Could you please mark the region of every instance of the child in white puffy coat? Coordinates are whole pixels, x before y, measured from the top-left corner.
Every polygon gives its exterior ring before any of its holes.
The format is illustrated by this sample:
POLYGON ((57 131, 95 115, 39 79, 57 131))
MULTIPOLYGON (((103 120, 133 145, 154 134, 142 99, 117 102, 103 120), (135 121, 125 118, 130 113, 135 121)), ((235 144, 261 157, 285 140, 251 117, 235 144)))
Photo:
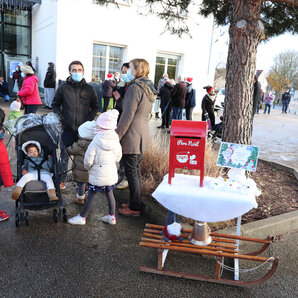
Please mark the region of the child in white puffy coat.
POLYGON ((113 190, 118 179, 117 166, 116 162, 119 162, 122 156, 122 149, 120 144, 118 135, 115 131, 119 114, 117 110, 113 109, 101 114, 96 120, 97 127, 95 130, 96 135, 88 147, 84 159, 84 167, 89 171, 89 179, 88 196, 85 204, 80 214, 68 220, 69 224, 82 225, 86 224, 86 217, 91 210, 94 199, 97 192, 104 192, 107 198, 109 207, 109 215, 102 217, 102 221, 113 225, 116 224, 115 213, 115 199, 113 194, 113 190))

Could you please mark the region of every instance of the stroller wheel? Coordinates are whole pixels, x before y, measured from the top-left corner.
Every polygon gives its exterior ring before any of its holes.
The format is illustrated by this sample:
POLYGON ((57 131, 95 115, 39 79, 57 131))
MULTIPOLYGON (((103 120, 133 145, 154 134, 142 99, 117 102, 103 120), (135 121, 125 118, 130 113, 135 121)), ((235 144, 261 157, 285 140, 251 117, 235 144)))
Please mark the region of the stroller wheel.
POLYGON ((67 222, 67 213, 66 208, 63 208, 62 213, 63 211, 63 221, 66 222, 67 222))
POLYGON ((29 218, 28 220, 29 215, 28 217, 28 212, 26 212, 24 216, 26 226, 30 225, 29 224, 29 218))
POLYGON ((56 224, 58 221, 58 214, 57 209, 54 209, 53 212, 53 220, 56 224))
POLYGON ((15 224, 17 228, 19 225, 20 219, 19 214, 20 213, 16 212, 15 217, 15 224))

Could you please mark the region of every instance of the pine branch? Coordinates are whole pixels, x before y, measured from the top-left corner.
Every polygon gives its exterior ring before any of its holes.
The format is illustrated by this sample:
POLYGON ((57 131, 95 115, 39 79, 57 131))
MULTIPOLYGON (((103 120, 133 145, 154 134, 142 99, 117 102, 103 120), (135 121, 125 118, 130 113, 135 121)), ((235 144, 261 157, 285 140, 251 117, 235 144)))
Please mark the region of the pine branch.
MULTIPOLYGON (((297 7, 298 7, 298 0, 270 0, 272 2, 277 2, 291 5, 297 7)), ((263 2, 267 2, 268 0, 263 0, 263 2)))

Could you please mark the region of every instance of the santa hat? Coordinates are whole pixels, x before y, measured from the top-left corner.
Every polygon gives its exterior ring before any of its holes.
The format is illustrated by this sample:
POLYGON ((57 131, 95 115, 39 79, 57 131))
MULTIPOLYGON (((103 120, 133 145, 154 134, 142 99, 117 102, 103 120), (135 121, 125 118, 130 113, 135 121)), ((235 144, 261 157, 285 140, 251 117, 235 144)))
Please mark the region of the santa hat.
POLYGON ((83 123, 83 124, 79 126, 78 131, 79 136, 84 139, 88 140, 92 140, 94 138, 95 134, 94 129, 95 131, 96 125, 97 127, 96 121, 92 120, 94 121, 87 121, 83 123))
POLYGON ((176 222, 173 223, 169 225, 165 225, 162 231, 163 236, 164 234, 164 239, 166 242, 170 240, 170 241, 174 241, 177 240, 182 241, 183 239, 182 235, 181 237, 182 228, 181 224, 176 222))
POLYGON ((24 65, 21 67, 21 71, 25 74, 34 74, 34 72, 30 66, 28 65, 24 65))
POLYGON ((10 110, 13 111, 20 111, 21 106, 21 102, 15 100, 15 101, 12 102, 10 106, 10 110))
POLYGON ((210 92, 214 90, 214 89, 211 85, 210 88, 207 89, 207 93, 209 94, 212 93, 210 92))
MULTIPOLYGON (((96 122, 97 126, 99 129, 110 130, 115 130, 117 126, 117 120, 119 115, 119 111, 115 109, 102 113, 97 119, 96 122)), ((97 130, 94 131, 97 132, 97 130)))
POLYGON ((114 78, 113 74, 109 73, 107 75, 107 80, 112 80, 114 78))
POLYGON ((187 77, 185 81, 186 83, 191 84, 192 84, 193 78, 189 77, 187 77))

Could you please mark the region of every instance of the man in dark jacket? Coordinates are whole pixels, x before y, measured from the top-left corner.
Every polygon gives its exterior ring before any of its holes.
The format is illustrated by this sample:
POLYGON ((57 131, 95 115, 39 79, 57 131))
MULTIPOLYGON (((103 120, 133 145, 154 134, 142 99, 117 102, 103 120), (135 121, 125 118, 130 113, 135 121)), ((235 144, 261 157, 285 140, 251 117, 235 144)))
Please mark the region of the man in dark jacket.
POLYGON ((193 89, 192 83, 193 79, 189 77, 184 81, 186 82, 187 90, 186 98, 185 102, 186 118, 188 120, 192 120, 192 116, 193 110, 196 105, 196 91, 197 90, 193 89))
POLYGON ((287 113, 288 106, 291 99, 291 97, 288 89, 282 96, 282 113, 287 113))
POLYGON ((50 62, 48 64, 48 69, 45 77, 44 84, 44 95, 45 105, 45 109, 51 109, 51 106, 53 98, 55 93, 56 81, 56 73, 54 67, 54 63, 50 62))
POLYGON ((261 85, 258 81, 258 77, 259 76, 255 75, 254 80, 254 84, 253 101, 253 106, 252 119, 257 112, 258 107, 261 103, 261 85))
POLYGON ((83 78, 84 74, 84 67, 80 61, 73 61, 69 66, 69 70, 70 76, 66 79, 66 83, 60 85, 56 92, 52 103, 52 107, 55 113, 59 115, 61 119, 63 127, 63 132, 61 138, 60 172, 66 172, 61 178, 61 189, 65 188, 64 183, 66 176, 68 161, 68 155, 65 148, 71 146, 78 138, 78 127, 86 121, 90 121, 94 119, 99 109, 98 99, 94 90, 93 87, 86 83, 85 79, 83 78))
POLYGON ((181 81, 176 84, 173 89, 171 93, 171 97, 172 101, 171 103, 172 107, 172 119, 182 120, 182 110, 184 109, 185 105, 185 101, 187 92, 187 88, 185 82, 181 80, 181 81))
POLYGON ((4 97, 5 101, 8 102, 10 101, 9 93, 8 89, 9 89, 8 83, 5 81, 3 77, 0 77, 0 96, 3 97, 4 97))

